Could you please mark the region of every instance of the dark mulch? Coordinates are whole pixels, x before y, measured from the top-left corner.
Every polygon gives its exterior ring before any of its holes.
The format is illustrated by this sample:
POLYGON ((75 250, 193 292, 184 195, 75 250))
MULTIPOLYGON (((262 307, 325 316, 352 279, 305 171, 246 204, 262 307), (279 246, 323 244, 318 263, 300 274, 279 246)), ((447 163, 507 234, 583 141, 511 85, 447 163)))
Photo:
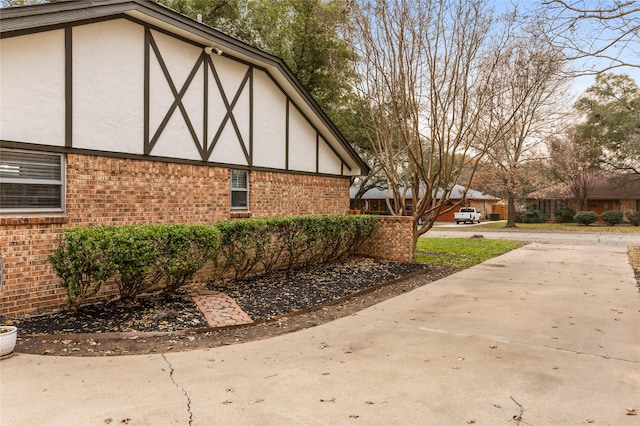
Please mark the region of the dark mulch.
POLYGON ((207 327, 207 322, 203 314, 189 296, 184 294, 174 295, 151 295, 138 298, 134 301, 128 302, 117 300, 106 303, 99 303, 82 307, 75 311, 64 310, 51 314, 26 318, 15 322, 23 335, 82 333, 133 332, 167 332, 185 329, 191 329, 207 327))
MULTIPOLYGON (((431 268, 423 265, 358 258, 338 263, 300 270, 290 274, 279 273, 238 282, 222 281, 208 288, 222 291, 235 299, 238 304, 256 323, 248 325, 225 328, 208 329, 204 316, 186 293, 169 296, 150 295, 129 303, 118 301, 84 307, 74 312, 66 311, 13 321, 19 327, 18 352, 59 355, 94 356, 167 352, 219 346, 260 339, 321 324, 350 314, 455 272, 449 268, 431 268)), ((0 322, 7 324, 10 319, 0 317, 0 322)))
POLYGON ((384 261, 362 258, 357 258, 338 263, 296 271, 276 273, 246 281, 227 281, 219 285, 209 285, 209 289, 223 292, 235 300, 238 305, 255 321, 265 320, 326 303, 401 277, 411 273, 425 269, 426 265, 384 261))
MULTIPOLYGON (((210 285, 207 289, 220 291, 230 296, 256 322, 273 318, 335 300, 423 269, 426 265, 381 261, 363 258, 357 258, 334 264, 324 265, 286 273, 275 273, 242 281, 227 280, 217 285, 210 285)), ((147 295, 128 302, 118 300, 86 306, 74 311, 67 310, 47 315, 31 317, 14 322, 24 334, 98 333, 113 332, 165 332, 208 327, 203 314, 187 294, 169 295, 147 295)))

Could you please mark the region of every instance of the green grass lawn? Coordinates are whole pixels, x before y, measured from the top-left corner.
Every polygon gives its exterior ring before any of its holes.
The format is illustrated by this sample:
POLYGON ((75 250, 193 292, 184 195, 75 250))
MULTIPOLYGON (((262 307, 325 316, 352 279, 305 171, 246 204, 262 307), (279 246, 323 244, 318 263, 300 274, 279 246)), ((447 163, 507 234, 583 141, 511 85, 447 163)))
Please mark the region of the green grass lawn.
POLYGON ((415 260, 418 263, 422 263, 441 266, 450 266, 459 269, 467 268, 485 261, 491 258, 507 252, 522 245, 519 241, 487 239, 481 238, 476 239, 462 238, 419 238, 416 249, 415 260))
POLYGON ((486 230, 512 232, 522 231, 533 232, 571 232, 594 233, 621 233, 640 234, 640 226, 634 226, 627 224, 608 226, 604 224, 593 224, 586 226, 575 223, 561 224, 550 223, 538 224, 516 224, 517 228, 505 228, 506 221, 485 223, 471 227, 461 225, 458 227, 450 227, 446 230, 463 231, 467 231, 471 230, 476 231, 486 230))

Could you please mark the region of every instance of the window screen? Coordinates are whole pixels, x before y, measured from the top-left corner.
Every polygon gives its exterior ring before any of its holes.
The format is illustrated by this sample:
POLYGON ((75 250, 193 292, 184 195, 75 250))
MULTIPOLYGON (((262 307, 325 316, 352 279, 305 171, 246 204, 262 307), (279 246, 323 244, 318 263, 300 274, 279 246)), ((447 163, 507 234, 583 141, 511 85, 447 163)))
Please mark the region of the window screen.
POLYGON ((231 208, 236 209, 248 209, 248 172, 240 170, 231 170, 231 208))
POLYGON ((27 211, 54 210, 61 211, 63 207, 63 164, 62 155, 3 149, 0 149, 0 210, 4 212, 21 211, 27 211))

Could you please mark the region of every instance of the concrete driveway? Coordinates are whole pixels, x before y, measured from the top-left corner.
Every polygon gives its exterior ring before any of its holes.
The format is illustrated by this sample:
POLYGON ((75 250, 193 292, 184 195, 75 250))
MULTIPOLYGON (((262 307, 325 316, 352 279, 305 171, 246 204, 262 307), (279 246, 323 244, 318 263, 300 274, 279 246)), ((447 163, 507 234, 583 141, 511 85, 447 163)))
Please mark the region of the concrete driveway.
POLYGON ((640 410, 640 298, 624 247, 588 247, 534 243, 337 321, 303 331, 251 343, 182 353, 102 358, 47 357, 19 354, 0 362, 0 424, 5 425, 395 425, 586 425, 638 425, 640 417, 628 415, 628 409, 640 410))

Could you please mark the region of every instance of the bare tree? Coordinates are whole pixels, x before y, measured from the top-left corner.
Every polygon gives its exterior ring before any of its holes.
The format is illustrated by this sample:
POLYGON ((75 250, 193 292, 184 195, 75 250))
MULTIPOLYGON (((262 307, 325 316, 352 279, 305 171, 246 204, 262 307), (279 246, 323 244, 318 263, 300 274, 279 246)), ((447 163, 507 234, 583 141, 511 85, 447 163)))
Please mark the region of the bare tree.
MULTIPOLYGON (((512 31, 511 22, 497 21, 486 0, 362 0, 355 3, 353 44, 358 56, 356 88, 365 106, 361 111, 363 122, 369 122, 368 138, 388 180, 388 187, 393 193, 394 214, 413 213, 415 238, 429 230, 439 215, 456 207, 450 200, 451 192, 455 184, 469 185, 479 163, 491 147, 511 132, 523 102, 514 100, 511 114, 497 114, 493 108, 506 96, 501 65, 510 55, 512 31), (411 188, 411 200, 405 199, 411 188)), ((524 94, 534 90, 524 87, 524 94)))
POLYGON ((575 127, 549 140, 548 146, 549 152, 548 175, 553 178, 555 182, 564 183, 567 198, 576 198, 579 210, 587 210, 587 201, 595 184, 600 177, 600 168, 598 159, 600 154, 600 149, 597 145, 586 143, 578 139, 575 127))
POLYGON ((623 67, 629 67, 640 68, 640 4, 635 0, 546 0, 542 2, 543 9, 539 12, 545 15, 548 25, 545 32, 551 38, 554 43, 563 48, 572 59, 587 60, 581 71, 585 73, 597 73, 623 67))
POLYGON ((536 35, 540 31, 532 31, 527 34, 521 32, 515 37, 511 48, 500 63, 501 77, 497 83, 500 89, 498 94, 494 99, 493 112, 505 122, 512 119, 512 124, 506 134, 488 149, 488 158, 495 174, 493 194, 503 196, 508 201, 508 217, 506 227, 515 227, 516 201, 532 190, 539 176, 532 167, 526 167, 527 163, 538 162, 546 153, 544 149, 545 140, 559 131, 558 127, 563 125, 562 115, 567 95, 567 77, 562 72, 565 62, 565 58, 561 50, 546 43, 544 39, 536 35))

